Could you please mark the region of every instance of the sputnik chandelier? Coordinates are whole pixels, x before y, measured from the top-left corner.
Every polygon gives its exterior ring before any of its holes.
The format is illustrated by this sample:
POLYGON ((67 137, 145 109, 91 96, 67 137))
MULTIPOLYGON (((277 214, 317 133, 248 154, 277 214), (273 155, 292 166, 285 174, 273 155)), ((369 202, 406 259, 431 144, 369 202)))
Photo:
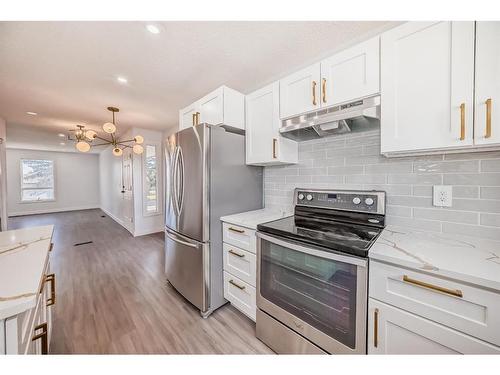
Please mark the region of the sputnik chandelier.
POLYGON ((77 125, 77 129, 71 130, 70 131, 74 132, 74 138, 68 137, 71 140, 76 141, 75 146, 78 151, 83 152, 87 152, 92 148, 90 147, 112 145, 113 147, 113 155, 120 156, 123 154, 123 149, 128 148, 132 148, 133 152, 137 154, 142 154, 144 150, 142 144, 144 140, 143 136, 138 135, 129 140, 121 140, 117 138, 116 134, 115 113, 120 111, 115 107, 106 107, 112 114, 112 122, 107 122, 102 125, 103 131, 110 136, 110 140, 98 135, 96 131, 89 129, 87 131, 83 125, 77 125), (97 139, 103 142, 98 144, 91 143, 97 139))

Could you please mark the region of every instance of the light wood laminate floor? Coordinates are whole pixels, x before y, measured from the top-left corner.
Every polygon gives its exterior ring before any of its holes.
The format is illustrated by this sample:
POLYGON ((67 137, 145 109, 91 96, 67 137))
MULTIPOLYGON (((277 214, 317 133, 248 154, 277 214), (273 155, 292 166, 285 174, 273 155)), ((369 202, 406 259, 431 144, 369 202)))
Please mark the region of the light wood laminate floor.
POLYGON ((124 229, 100 210, 96 209, 9 218, 9 229, 50 224, 55 224, 54 247, 51 257, 52 270, 56 273, 57 289, 57 299, 54 311, 51 353, 106 353, 129 354, 155 353, 176 354, 188 353, 205 354, 244 354, 272 353, 272 351, 255 337, 255 324, 227 303, 207 319, 202 319, 198 311, 170 286, 166 282, 164 274, 164 244, 163 233, 134 238, 124 229), (73 244, 93 240, 92 244, 78 246, 73 244))

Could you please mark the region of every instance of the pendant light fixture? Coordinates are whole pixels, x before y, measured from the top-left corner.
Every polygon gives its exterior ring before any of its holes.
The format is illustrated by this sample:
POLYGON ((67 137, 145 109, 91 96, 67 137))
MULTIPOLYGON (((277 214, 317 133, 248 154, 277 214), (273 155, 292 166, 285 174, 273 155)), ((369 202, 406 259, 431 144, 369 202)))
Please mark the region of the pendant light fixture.
POLYGON ((115 107, 107 107, 108 111, 112 112, 112 122, 107 122, 102 125, 103 131, 111 138, 106 138, 99 136, 97 132, 91 129, 85 130, 84 125, 77 125, 77 129, 71 130, 70 131, 74 132, 74 138, 68 137, 68 139, 75 141, 75 146, 78 151, 83 152, 87 152, 92 148, 90 147, 112 145, 113 147, 112 153, 116 156, 122 156, 124 148, 131 148, 135 154, 142 154, 144 150, 142 143, 144 142, 144 138, 140 135, 135 136, 133 139, 127 140, 121 140, 117 138, 116 133, 115 113, 119 112, 119 109, 115 107), (102 141, 102 143, 95 144, 91 143, 96 139, 102 141))

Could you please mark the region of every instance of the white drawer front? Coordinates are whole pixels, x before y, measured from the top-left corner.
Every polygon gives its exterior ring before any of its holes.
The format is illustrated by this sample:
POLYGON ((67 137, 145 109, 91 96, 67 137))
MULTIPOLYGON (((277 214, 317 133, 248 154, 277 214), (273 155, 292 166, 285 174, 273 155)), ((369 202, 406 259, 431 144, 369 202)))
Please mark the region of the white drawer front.
POLYGON ((368 354, 486 354, 500 354, 500 348, 442 325, 370 298, 368 314, 368 354))
POLYGON ((223 244, 224 270, 244 281, 254 287, 256 286, 256 255, 232 245, 225 243, 223 244))
POLYGON ((224 297, 235 307, 253 320, 254 322, 256 318, 256 289, 252 286, 240 279, 224 271, 224 297))
POLYGON ((453 328, 496 345, 500 345, 500 294, 471 286, 454 281, 374 261, 370 261, 370 283, 369 296, 376 299, 453 328), (436 288, 445 288, 440 291, 436 288))
POLYGON ((255 230, 227 223, 223 223, 223 241, 227 243, 248 251, 255 254, 256 252, 256 247, 255 230))

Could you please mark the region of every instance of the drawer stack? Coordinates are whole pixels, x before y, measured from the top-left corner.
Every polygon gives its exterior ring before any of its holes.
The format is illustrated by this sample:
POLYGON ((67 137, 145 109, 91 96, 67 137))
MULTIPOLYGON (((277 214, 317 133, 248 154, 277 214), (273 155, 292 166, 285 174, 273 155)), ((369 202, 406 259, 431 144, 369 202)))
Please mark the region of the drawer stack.
POLYGON ((255 321, 256 317, 256 243, 255 230, 249 228, 223 222, 223 258, 224 280, 224 296, 231 304, 250 318, 255 321))

